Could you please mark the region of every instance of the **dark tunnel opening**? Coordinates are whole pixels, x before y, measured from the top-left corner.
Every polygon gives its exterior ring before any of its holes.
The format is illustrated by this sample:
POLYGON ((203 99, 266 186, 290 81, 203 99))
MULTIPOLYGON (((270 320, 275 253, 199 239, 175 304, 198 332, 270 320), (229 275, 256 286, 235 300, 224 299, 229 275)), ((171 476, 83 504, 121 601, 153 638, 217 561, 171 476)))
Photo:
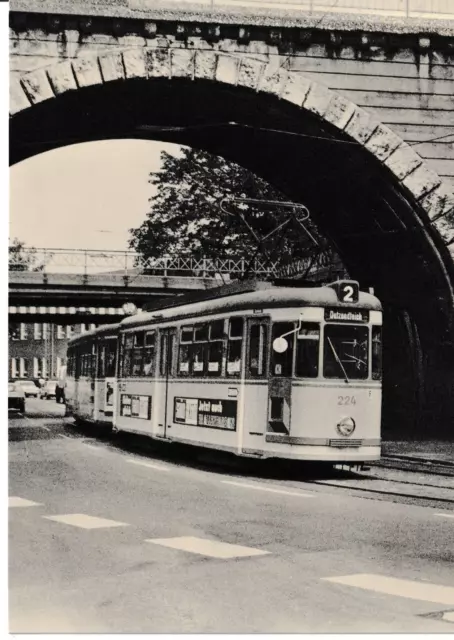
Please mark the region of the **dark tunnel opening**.
POLYGON ((453 380, 453 307, 451 290, 454 274, 443 260, 445 248, 423 211, 408 197, 392 174, 373 156, 325 121, 283 100, 246 89, 202 81, 156 79, 151 80, 133 79, 70 92, 21 112, 11 118, 10 145, 11 164, 61 146, 104 139, 133 138, 158 140, 200 148, 244 166, 272 184, 290 199, 307 206, 320 229, 334 245, 351 276, 359 281, 363 290, 372 287, 384 306, 384 392, 383 423, 384 435, 415 434, 449 434, 454 419, 453 380))

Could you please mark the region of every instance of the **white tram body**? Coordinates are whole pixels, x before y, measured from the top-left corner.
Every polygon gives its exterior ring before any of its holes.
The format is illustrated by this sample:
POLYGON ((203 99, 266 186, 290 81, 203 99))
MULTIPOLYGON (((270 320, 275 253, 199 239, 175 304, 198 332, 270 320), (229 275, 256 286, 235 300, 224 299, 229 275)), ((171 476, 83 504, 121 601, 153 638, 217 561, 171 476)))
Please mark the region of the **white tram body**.
MULTIPOLYGON (((375 296, 360 291, 356 282, 341 281, 330 286, 313 288, 279 287, 264 283, 239 287, 227 287, 211 293, 208 300, 176 302, 124 319, 116 330, 118 337, 118 360, 113 425, 115 430, 144 434, 156 438, 233 452, 241 456, 290 458, 300 460, 359 463, 380 458, 381 386, 381 305, 375 296)), ((72 406, 83 420, 87 412, 82 401, 77 399, 72 406)), ((95 332, 86 338, 87 344, 100 344, 95 332)), ((94 406, 91 420, 97 420, 94 406)))
POLYGON ((119 324, 112 324, 103 326, 74 338, 68 343, 68 358, 66 395, 67 411, 82 421, 112 427, 115 404, 116 380, 116 369, 118 345, 118 336, 119 324))

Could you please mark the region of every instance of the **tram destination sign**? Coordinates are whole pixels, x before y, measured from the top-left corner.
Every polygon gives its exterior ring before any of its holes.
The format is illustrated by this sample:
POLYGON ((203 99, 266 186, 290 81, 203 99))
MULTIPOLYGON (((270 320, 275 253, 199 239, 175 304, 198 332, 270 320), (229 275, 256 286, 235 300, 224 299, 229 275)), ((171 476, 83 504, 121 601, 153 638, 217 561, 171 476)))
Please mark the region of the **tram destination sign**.
POLYGON ((181 424, 236 431, 237 401, 232 400, 189 398, 178 397, 174 399, 174 423, 181 424))
POLYGON ((369 320, 369 311, 365 310, 358 310, 338 308, 325 308, 325 313, 324 317, 326 322, 337 322, 360 323, 367 323, 369 320))

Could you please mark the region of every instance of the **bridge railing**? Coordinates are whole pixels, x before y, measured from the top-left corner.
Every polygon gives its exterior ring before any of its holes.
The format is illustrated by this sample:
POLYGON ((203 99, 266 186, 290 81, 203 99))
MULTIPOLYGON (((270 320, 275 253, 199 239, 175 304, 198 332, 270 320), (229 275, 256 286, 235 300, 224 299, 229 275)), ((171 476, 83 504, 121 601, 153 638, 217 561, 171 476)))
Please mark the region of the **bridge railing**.
POLYGON ((127 276, 132 279, 141 275, 187 278, 220 278, 224 280, 235 279, 247 274, 261 278, 274 277, 289 277, 308 272, 308 275, 331 266, 333 257, 324 252, 315 258, 307 257, 284 265, 280 262, 270 262, 262 258, 251 261, 242 257, 230 257, 222 259, 196 258, 189 256, 176 256, 144 259, 137 253, 130 251, 74 250, 66 249, 24 248, 19 252, 11 251, 9 257, 9 272, 38 272, 44 274, 70 274, 74 276, 89 275, 106 275, 127 276))
POLYGON ((454 19, 454 0, 448 0, 314 0, 157 0, 129 0, 129 8, 134 9, 142 9, 179 5, 182 9, 186 5, 195 5, 205 7, 209 9, 226 9, 256 8, 301 11, 311 13, 343 13, 387 15, 396 17, 411 18, 420 17, 454 19))

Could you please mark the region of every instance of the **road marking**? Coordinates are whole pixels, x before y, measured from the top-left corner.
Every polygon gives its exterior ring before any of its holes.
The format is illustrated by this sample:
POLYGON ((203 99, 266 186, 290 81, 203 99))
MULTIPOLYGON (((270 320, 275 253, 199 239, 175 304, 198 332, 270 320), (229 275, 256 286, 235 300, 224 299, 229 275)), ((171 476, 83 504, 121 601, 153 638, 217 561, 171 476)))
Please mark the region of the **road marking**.
POLYGON ((447 605, 454 605, 454 587, 393 578, 381 575, 363 574, 357 574, 353 575, 325 578, 321 578, 323 580, 348 586, 369 590, 389 595, 430 602, 439 603, 447 605))
POLYGON ((201 555, 224 559, 264 555, 270 554, 270 552, 258 549, 206 539, 196 537, 188 536, 186 537, 180 537, 164 539, 147 539, 146 542, 201 555))
POLYGON ((42 503, 37 503, 30 500, 25 499, 18 497, 9 497, 9 502, 8 506, 12 508, 21 507, 43 506, 42 505, 42 503))
POLYGON ((297 497, 308 498, 312 498, 315 496, 307 493, 295 492, 274 488, 266 487, 259 485, 242 483, 231 481, 223 480, 222 483, 240 487, 245 488, 263 491, 297 497))
POLYGON ((171 470, 167 467, 144 461, 131 459, 133 460, 127 460, 128 463, 134 464, 151 468, 161 471, 169 471, 171 470))
POLYGON ((92 529, 113 527, 126 526, 130 526, 129 524, 102 518, 95 517, 83 514, 63 514, 65 515, 47 516, 43 516, 43 518, 85 529, 92 529))
POLYGON ((50 430, 51 429, 45 426, 42 426, 43 429, 49 432, 50 430))
POLYGON ((448 518, 454 518, 454 514, 437 513, 433 516, 448 518))
POLYGON ((442 617, 443 620, 450 622, 454 622, 454 611, 450 611, 452 612, 445 612, 442 617))

